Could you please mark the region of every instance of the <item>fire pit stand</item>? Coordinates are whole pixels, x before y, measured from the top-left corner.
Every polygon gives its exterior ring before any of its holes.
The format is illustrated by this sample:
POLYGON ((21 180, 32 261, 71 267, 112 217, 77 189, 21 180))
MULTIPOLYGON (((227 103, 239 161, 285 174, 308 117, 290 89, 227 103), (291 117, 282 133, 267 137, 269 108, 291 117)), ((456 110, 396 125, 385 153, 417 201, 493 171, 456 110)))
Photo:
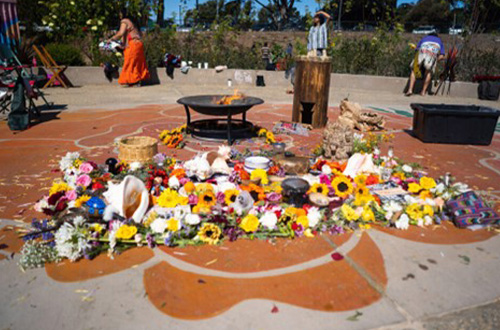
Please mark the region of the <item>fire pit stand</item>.
POLYGON ((264 103, 263 99, 252 97, 245 97, 241 99, 234 100, 229 104, 217 104, 217 100, 221 99, 225 95, 202 95, 200 96, 190 96, 181 98, 177 102, 183 105, 186 111, 187 125, 186 131, 194 137, 211 140, 227 140, 230 146, 236 139, 251 138, 254 134, 254 125, 246 120, 246 112, 255 105, 264 103), (226 117, 225 119, 219 118, 191 121, 190 108, 196 112, 206 115, 220 117, 226 117), (242 119, 233 119, 234 115, 242 114, 242 119))

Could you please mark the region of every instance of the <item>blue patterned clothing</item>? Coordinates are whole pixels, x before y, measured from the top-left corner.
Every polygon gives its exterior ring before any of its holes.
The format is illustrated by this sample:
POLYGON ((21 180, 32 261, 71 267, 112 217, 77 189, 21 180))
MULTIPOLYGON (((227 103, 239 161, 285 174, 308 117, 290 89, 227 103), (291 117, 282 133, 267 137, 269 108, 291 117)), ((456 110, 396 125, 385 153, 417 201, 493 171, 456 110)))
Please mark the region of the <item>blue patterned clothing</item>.
POLYGON ((325 23, 318 26, 312 26, 309 32, 308 41, 308 51, 315 49, 326 49, 327 47, 327 34, 326 21, 325 23))

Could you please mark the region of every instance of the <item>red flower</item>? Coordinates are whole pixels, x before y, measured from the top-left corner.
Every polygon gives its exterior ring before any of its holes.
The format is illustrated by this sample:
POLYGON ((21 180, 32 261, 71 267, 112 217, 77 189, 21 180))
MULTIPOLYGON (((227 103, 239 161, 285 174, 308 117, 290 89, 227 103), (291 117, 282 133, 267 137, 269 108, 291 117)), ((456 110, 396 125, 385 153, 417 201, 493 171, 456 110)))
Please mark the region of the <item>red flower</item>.
POLYGON ((379 180, 378 176, 371 174, 367 177, 366 182, 367 187, 369 185, 379 184, 379 180))
POLYGON ((291 227, 292 227, 292 230, 296 231, 300 228, 298 224, 294 222, 291 227))
POLYGON ((106 188, 105 187, 105 186, 99 182, 97 182, 92 185, 92 190, 97 190, 106 188))

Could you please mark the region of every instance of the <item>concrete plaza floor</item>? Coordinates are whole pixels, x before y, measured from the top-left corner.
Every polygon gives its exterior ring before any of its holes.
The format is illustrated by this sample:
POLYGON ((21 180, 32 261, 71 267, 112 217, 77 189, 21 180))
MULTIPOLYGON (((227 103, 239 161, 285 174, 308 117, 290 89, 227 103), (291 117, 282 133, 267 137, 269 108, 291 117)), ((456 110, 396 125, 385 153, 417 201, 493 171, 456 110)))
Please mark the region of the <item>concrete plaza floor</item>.
MULTIPOLYGON (((22 243, 15 233, 15 228, 39 215, 31 208, 58 173, 53 173, 59 157, 70 151, 79 151, 88 158, 99 162, 116 155, 115 138, 138 134, 156 136, 160 130, 175 127, 185 122, 184 110, 174 102, 183 95, 230 92, 226 87, 214 86, 209 88, 193 86, 125 88, 102 85, 68 89, 49 89, 46 96, 58 106, 53 110, 43 110, 42 121, 24 132, 12 133, 4 122, 0 123, 0 297, 0 329, 112 329, 190 328, 341 329, 387 328, 392 329, 497 328, 500 292, 500 239, 493 230, 460 230, 449 224, 401 231, 376 227, 366 231, 334 236, 327 235, 272 243, 261 241, 239 241, 214 247, 178 248, 135 248, 111 260, 103 254, 93 261, 65 262, 23 272, 17 267, 18 253, 22 243), (330 255, 338 251, 346 257, 341 261, 333 261, 330 255)), ((500 103, 442 97, 405 97, 401 95, 348 90, 330 94, 329 120, 338 117, 338 103, 344 96, 386 116, 388 131, 396 136, 393 144, 397 157, 420 163, 433 177, 450 172, 495 202, 496 210, 500 209, 500 136, 498 129, 491 146, 425 144, 410 135, 412 115, 409 102, 483 104, 498 107, 500 103)), ((290 120, 292 96, 282 90, 266 88, 248 88, 242 92, 263 98, 267 103, 250 110, 248 120, 270 129, 277 120, 290 120)), ((308 139, 292 136, 282 137, 293 152, 304 155, 321 140, 321 130, 314 130, 308 139)), ((182 159, 188 159, 197 152, 217 148, 217 143, 204 143, 189 137, 185 150, 170 150, 162 146, 159 150, 182 159)), ((237 147, 261 148, 248 140, 237 147)))

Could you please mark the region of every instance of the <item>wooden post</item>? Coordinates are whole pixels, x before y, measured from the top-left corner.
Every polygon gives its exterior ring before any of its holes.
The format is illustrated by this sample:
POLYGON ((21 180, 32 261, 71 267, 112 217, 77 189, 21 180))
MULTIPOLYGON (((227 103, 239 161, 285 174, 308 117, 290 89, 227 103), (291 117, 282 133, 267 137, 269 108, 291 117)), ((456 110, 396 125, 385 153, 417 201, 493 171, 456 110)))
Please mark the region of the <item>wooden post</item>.
POLYGON ((310 124, 315 128, 320 128, 325 127, 328 119, 327 116, 329 93, 331 70, 331 58, 299 56, 296 60, 296 64, 292 121, 310 124))

